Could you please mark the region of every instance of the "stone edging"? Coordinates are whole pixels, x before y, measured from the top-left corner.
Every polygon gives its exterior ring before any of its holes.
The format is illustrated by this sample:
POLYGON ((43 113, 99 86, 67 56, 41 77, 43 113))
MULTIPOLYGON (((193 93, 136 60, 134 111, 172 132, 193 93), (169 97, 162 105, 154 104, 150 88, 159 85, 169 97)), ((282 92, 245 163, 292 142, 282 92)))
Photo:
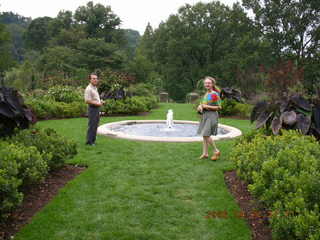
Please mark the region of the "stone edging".
MULTIPOLYGON (((124 121, 114 122, 102 125, 98 129, 98 134, 115 138, 127 139, 132 140, 143 141, 166 142, 201 142, 203 137, 162 137, 142 136, 130 135, 120 132, 112 131, 112 127, 120 125, 124 125, 142 123, 166 123, 166 120, 128 120, 124 121)), ((225 129, 230 132, 228 134, 211 137, 215 140, 221 140, 234 138, 242 135, 242 132, 238 129, 227 125, 219 124, 219 126, 225 129)), ((181 124, 185 123, 192 124, 198 124, 198 122, 193 121, 189 121, 175 120, 174 123, 181 124)))

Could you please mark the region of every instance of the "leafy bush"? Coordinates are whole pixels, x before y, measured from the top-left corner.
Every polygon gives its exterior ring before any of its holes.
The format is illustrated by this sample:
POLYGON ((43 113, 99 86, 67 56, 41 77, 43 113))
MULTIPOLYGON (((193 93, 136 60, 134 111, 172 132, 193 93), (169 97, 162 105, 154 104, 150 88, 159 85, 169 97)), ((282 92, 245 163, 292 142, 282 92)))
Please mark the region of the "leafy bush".
POLYGON ((53 129, 30 129, 17 132, 15 135, 0 142, 0 221, 7 217, 8 213, 21 203, 23 196, 21 190, 21 186, 23 186, 39 182, 47 175, 48 171, 61 166, 64 164, 65 160, 75 155, 77 152, 75 143, 59 135, 53 129))
POLYGON ((106 112, 108 114, 136 114, 140 112, 145 112, 149 111, 153 108, 155 108, 158 104, 157 98, 155 97, 140 97, 136 96, 136 97, 127 98, 122 100, 117 100, 111 99, 106 101, 106 104, 102 107, 102 111, 106 112))
POLYGON ((18 145, 0 142, 0 215, 3 219, 9 211, 21 203, 23 194, 18 191, 20 186, 37 182, 43 179, 47 173, 48 169, 46 160, 50 160, 51 154, 47 155, 45 160, 35 147, 26 147, 19 144, 18 145))
POLYGON ((147 106, 143 100, 146 98, 132 97, 130 98, 126 98, 124 101, 125 107, 126 105, 127 112, 132 114, 136 114, 140 112, 144 112, 149 110, 147 106))
POLYGON ((18 205, 22 200, 22 194, 18 190, 19 186, 22 184, 22 180, 18 178, 18 173, 19 173, 18 169, 19 167, 16 161, 10 157, 11 150, 10 149, 10 145, 3 143, 5 142, 0 142, 0 200, 0 218, 4 218, 9 211, 14 207, 18 205))
POLYGON ((236 103, 236 105, 234 107, 234 111, 236 116, 238 116, 242 118, 248 118, 249 120, 253 107, 253 106, 249 104, 241 103, 236 103))
POLYGON ((27 104, 33 111, 37 117, 37 118, 42 119, 61 118, 80 117, 85 115, 87 111, 87 106, 83 101, 70 103, 58 102, 52 100, 36 99, 28 99, 27 104))
MULTIPOLYGON (((77 101, 71 101, 71 99, 78 99, 72 97, 68 100, 65 100, 68 98, 63 94, 67 94, 70 89, 74 92, 75 90, 67 86, 68 91, 62 90, 60 92, 60 87, 56 87, 48 91, 51 92, 49 95, 43 95, 43 91, 36 91, 27 97, 26 103, 33 111, 38 119, 66 118, 81 117, 86 115, 87 111, 87 106, 84 102, 82 98, 77 101), (64 99, 64 102, 60 101, 64 99)), ((102 112, 106 112, 108 114, 136 114, 140 112, 146 112, 158 106, 158 100, 156 96, 150 95, 152 96, 140 96, 128 97, 124 99, 119 100, 111 99, 107 99, 105 105, 101 109, 102 112)))
POLYGON ((243 118, 248 118, 250 117, 253 106, 249 104, 237 102, 236 100, 230 99, 224 99, 222 102, 222 109, 220 110, 220 114, 223 116, 237 116, 243 118))
POLYGON ((46 159, 48 164, 49 169, 53 169, 62 166, 68 158, 70 158, 77 154, 76 143, 64 137, 59 135, 52 129, 39 129, 35 128, 33 129, 29 129, 18 132, 15 136, 7 140, 11 142, 17 144, 21 144, 25 146, 32 146, 36 148, 46 159))
POLYGON ((320 235, 320 214, 319 210, 320 194, 319 188, 320 180, 320 150, 319 145, 313 137, 309 136, 304 136, 295 131, 284 131, 282 136, 266 136, 260 131, 245 137, 238 142, 231 155, 231 159, 236 163, 238 175, 249 183, 249 191, 261 201, 272 211, 271 222, 271 226, 276 239, 319 239, 320 235))
POLYGON ((137 83, 139 84, 131 85, 128 89, 128 91, 129 95, 136 96, 154 96, 156 91, 154 87, 150 84, 142 83, 137 83))
POLYGON ((146 104, 148 111, 149 111, 154 108, 157 108, 158 106, 159 101, 157 97, 155 96, 151 96, 147 97, 141 97, 142 101, 146 104))
POLYGON ((47 93, 49 97, 52 97, 55 101, 60 102, 69 103, 83 101, 83 94, 81 91, 69 86, 59 86, 59 85, 50 88, 47 93))
POLYGON ((226 99, 222 101, 221 106, 222 108, 219 113, 223 116, 230 116, 234 115, 236 111, 235 112, 235 107, 237 103, 235 100, 226 99))

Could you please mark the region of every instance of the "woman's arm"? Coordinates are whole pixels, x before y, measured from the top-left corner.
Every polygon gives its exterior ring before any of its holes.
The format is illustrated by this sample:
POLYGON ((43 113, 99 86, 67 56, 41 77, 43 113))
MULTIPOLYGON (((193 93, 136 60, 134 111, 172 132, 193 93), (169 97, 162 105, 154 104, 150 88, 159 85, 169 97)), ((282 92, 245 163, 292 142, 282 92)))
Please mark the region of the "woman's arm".
POLYGON ((202 105, 203 109, 204 109, 216 111, 218 111, 222 109, 221 106, 217 105, 218 106, 212 106, 204 104, 202 105))

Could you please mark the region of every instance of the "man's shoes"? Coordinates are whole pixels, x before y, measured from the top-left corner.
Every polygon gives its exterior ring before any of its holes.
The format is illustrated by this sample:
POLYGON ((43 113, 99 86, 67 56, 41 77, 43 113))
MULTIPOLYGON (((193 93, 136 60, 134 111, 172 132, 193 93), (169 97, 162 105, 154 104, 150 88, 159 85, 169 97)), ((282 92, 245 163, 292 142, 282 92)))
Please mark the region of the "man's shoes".
POLYGON ((97 145, 94 143, 86 143, 86 145, 93 146, 97 145))

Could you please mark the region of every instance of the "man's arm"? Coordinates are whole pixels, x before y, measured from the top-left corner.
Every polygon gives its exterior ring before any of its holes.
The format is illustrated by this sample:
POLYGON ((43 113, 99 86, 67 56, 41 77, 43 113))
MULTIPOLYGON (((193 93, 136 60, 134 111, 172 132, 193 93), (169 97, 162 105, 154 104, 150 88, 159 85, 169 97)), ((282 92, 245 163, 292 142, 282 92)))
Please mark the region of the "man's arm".
POLYGON ((99 103, 98 101, 88 100, 86 100, 85 103, 88 104, 98 106, 102 106, 103 104, 103 102, 99 103))
POLYGON ((101 106, 104 104, 104 101, 99 102, 99 101, 92 100, 91 94, 92 94, 89 89, 86 89, 85 92, 84 96, 85 100, 85 103, 88 104, 100 107, 101 106))

